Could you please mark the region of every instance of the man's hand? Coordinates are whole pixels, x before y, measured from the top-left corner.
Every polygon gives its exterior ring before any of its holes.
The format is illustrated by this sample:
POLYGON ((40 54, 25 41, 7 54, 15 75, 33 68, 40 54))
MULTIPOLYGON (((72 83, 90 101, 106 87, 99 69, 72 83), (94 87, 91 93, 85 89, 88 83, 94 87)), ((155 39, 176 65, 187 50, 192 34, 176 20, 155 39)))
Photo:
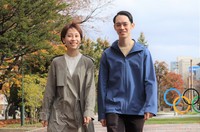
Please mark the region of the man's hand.
POLYGON ((44 127, 48 126, 48 122, 46 121, 41 121, 41 122, 43 126, 44 127))
POLYGON ((148 112, 144 114, 144 120, 148 120, 148 119, 153 117, 153 114, 148 112))
POLYGON ((100 120, 100 122, 104 128, 105 126, 106 128, 106 121, 107 120, 104 119, 100 120))

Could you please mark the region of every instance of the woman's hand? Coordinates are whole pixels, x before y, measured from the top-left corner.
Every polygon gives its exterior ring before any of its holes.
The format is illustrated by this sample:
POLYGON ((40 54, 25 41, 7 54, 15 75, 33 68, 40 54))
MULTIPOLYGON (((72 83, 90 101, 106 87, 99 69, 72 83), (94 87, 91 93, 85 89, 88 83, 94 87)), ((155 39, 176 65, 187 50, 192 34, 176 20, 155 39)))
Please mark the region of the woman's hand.
POLYGON ((88 123, 92 120, 91 117, 84 117, 84 125, 90 124, 88 123))
POLYGON ((46 121, 41 121, 41 122, 43 126, 44 127, 48 126, 48 122, 46 121))

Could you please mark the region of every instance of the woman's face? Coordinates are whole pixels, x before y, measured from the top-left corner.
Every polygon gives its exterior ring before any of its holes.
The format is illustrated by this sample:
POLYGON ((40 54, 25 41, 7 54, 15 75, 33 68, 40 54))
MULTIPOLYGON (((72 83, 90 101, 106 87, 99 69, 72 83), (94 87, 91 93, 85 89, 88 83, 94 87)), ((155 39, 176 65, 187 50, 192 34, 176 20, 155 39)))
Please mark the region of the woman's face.
POLYGON ((123 15, 118 15, 115 20, 115 22, 114 27, 119 36, 119 38, 125 38, 130 37, 131 31, 134 27, 134 24, 130 22, 129 18, 127 16, 123 15))
POLYGON ((78 29, 73 28, 69 28, 65 36, 65 38, 63 38, 63 41, 68 50, 77 50, 79 47, 81 42, 81 38, 80 33, 76 30, 78 29))

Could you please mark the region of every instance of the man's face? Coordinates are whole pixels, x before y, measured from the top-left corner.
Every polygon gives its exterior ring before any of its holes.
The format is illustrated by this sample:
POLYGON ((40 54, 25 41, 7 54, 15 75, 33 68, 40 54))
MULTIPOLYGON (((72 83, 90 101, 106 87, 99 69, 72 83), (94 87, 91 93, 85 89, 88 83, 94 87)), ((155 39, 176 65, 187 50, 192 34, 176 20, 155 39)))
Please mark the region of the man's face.
POLYGON ((118 34, 119 36, 119 38, 125 38, 130 36, 131 32, 131 31, 134 27, 134 24, 130 22, 129 18, 127 16, 123 15, 118 15, 115 20, 114 28, 118 34))

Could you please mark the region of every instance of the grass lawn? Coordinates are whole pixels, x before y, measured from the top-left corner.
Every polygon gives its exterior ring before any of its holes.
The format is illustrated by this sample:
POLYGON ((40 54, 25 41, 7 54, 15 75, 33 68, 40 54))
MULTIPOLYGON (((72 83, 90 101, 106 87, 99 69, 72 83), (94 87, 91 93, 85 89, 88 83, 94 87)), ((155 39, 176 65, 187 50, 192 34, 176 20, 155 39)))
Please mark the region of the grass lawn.
POLYGON ((24 124, 22 127, 21 124, 17 124, 19 123, 15 124, 10 124, 6 125, 6 128, 13 128, 26 127, 30 127, 31 128, 32 127, 37 128, 38 127, 42 127, 42 124, 41 123, 31 124, 24 124))
POLYGON ((172 118, 152 118, 146 121, 145 124, 189 124, 196 123, 200 123, 200 117, 176 117, 172 118))

